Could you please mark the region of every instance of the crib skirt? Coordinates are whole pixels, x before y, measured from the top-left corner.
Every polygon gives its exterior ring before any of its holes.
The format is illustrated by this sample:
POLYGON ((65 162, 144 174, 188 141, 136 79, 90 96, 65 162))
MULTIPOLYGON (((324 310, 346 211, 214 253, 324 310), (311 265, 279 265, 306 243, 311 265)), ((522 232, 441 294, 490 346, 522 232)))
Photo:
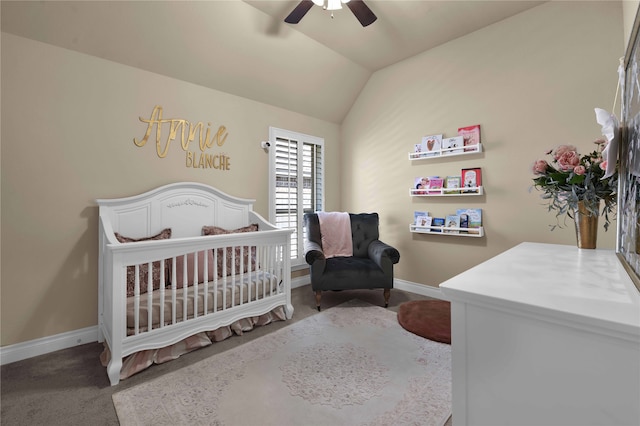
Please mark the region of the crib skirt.
MULTIPOLYGON (((161 364, 176 359, 182 355, 192 351, 226 339, 234 335, 241 335, 245 332, 253 330, 254 327, 263 326, 275 321, 282 321, 287 319, 283 307, 279 306, 263 315, 241 319, 227 326, 221 327, 215 330, 199 333, 163 348, 139 351, 124 358, 120 374, 120 380, 128 378, 135 374, 148 368, 154 364, 161 364)), ((110 350, 105 342, 103 351, 100 356, 100 360, 103 366, 107 366, 111 358, 110 350)))

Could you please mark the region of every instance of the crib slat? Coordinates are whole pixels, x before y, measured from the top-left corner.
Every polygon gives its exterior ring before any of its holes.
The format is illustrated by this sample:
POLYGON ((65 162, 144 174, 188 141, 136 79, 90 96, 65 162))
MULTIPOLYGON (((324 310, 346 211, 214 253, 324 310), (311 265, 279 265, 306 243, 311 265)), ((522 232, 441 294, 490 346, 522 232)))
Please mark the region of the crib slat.
POLYGON ((268 272, 270 273, 269 280, 269 296, 273 296, 273 274, 275 270, 274 266, 275 258, 273 251, 273 246, 271 245, 268 250, 269 254, 269 267, 268 272))
POLYGON ((227 247, 224 247, 222 252, 223 256, 222 260, 223 272, 222 276, 223 276, 222 300, 222 307, 221 305, 222 310, 226 310, 227 292, 227 273, 226 275, 227 269, 227 264, 226 260, 227 252, 227 247))
POLYGON ((135 265, 134 268, 134 334, 139 334, 139 327, 140 327, 139 323, 140 301, 140 288, 139 269, 139 265, 135 265))
POLYGON ((236 290, 236 286, 234 285, 236 276, 236 247, 231 247, 231 303, 231 307, 235 307, 236 290))
POLYGON ((213 308, 213 312, 217 312, 218 308, 217 309, 218 303, 218 272, 219 274, 218 267, 218 250, 215 249, 213 250, 214 258, 213 262, 214 266, 214 277, 213 308))
POLYGON ((148 262, 147 265, 147 299, 147 331, 151 331, 153 328, 153 277, 152 262, 148 262))
POLYGON ((165 294, 165 281, 164 266, 165 260, 161 258, 160 263, 160 281, 159 285, 160 299, 160 312, 159 327, 162 328, 164 327, 164 316, 165 294))
POLYGON ((209 277, 208 270, 209 267, 208 262, 208 258, 206 250, 203 252, 204 266, 203 264, 204 278, 204 283, 203 296, 204 294, 203 303, 203 314, 206 315, 208 314, 208 275, 209 277))
POLYGON ((247 267, 247 302, 251 302, 251 276, 253 275, 252 266, 251 249, 252 251, 253 246, 248 246, 249 252, 247 255, 249 260, 249 264, 247 267))
POLYGON ((193 317, 194 319, 198 317, 198 265, 197 252, 193 252, 194 263, 193 264, 194 271, 193 272, 193 289, 194 293, 193 302, 193 317))
POLYGON ((242 305, 243 303, 243 294, 244 294, 242 282, 244 275, 244 250, 247 246, 238 246, 240 247, 239 254, 240 257, 239 262, 239 271, 238 275, 239 291, 238 289, 239 294, 239 298, 238 305, 242 305))
POLYGON ((188 293, 187 278, 188 280, 187 270, 188 266, 187 261, 187 254, 184 254, 182 258, 183 266, 182 288, 183 296, 183 311, 182 322, 187 321, 188 306, 188 302, 187 297, 188 293))
POLYGON ((176 325, 177 321, 177 306, 176 308, 177 300, 176 294, 177 280, 177 261, 176 257, 171 257, 171 287, 172 291, 171 308, 171 314, 172 318, 171 323, 176 325))

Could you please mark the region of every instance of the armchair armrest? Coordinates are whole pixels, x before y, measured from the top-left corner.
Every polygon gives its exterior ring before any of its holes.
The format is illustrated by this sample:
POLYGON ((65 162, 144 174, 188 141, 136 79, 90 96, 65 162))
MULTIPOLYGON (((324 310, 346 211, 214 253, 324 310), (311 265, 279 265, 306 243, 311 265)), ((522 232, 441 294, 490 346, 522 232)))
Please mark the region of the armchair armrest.
POLYGON ((309 265, 313 265, 316 260, 326 260, 325 256, 320 245, 312 241, 306 241, 305 246, 305 260, 309 265))
POLYGON ((305 260, 310 266, 312 276, 316 276, 320 277, 324 271, 326 266, 326 259, 322 249, 321 245, 316 243, 312 241, 305 241, 305 260))
POLYGON ((373 260, 382 268, 382 258, 386 257, 390 260, 393 265, 399 262, 400 256, 399 251, 393 247, 379 240, 375 240, 371 242, 368 248, 368 253, 369 257, 373 260))

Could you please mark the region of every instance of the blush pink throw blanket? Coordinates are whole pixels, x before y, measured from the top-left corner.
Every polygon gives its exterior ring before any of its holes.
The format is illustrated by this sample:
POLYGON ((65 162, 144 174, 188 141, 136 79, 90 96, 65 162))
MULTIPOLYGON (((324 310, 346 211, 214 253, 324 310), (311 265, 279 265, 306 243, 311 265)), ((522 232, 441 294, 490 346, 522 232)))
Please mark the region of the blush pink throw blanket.
POLYGON ((353 252, 351 226, 349 214, 345 212, 318 212, 318 216, 320 228, 323 251, 326 258, 341 256, 352 256, 353 252))

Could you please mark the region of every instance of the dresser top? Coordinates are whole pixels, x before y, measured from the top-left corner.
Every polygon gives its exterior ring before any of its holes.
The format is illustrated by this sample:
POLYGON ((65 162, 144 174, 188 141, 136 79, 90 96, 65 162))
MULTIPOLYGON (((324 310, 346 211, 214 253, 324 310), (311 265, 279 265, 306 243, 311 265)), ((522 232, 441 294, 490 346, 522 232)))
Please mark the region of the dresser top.
POLYGON ((591 250, 579 249, 574 246, 524 242, 440 284, 443 294, 453 302, 490 305, 498 309, 518 310, 529 315, 544 317, 571 325, 593 327, 629 334, 640 339, 640 294, 613 250, 591 250))

